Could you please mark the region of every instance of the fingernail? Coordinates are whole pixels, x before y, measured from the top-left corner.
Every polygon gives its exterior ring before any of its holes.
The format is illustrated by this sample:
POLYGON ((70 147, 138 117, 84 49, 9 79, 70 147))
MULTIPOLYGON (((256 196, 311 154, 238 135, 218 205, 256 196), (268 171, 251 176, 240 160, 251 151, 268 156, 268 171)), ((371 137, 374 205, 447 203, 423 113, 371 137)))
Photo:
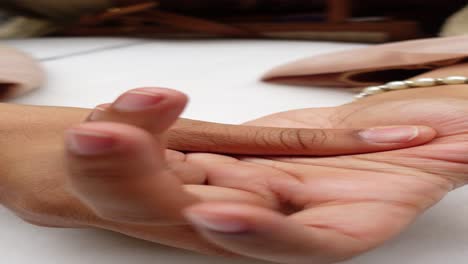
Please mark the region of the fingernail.
POLYGON ((366 141, 374 143, 406 143, 411 141, 419 135, 419 131, 418 127, 412 126, 390 126, 388 127, 377 127, 364 130, 359 132, 359 136, 366 141))
POLYGON ((79 129, 68 130, 66 136, 66 141, 68 149, 73 153, 79 155, 97 155, 106 153, 112 150, 116 143, 115 139, 111 136, 104 133, 99 132, 79 129))
POLYGON ((86 120, 87 121, 95 121, 99 119, 102 115, 110 106, 110 104, 104 104, 96 106, 86 120))
POLYGON ((163 100, 164 96, 160 92, 158 88, 143 88, 141 89, 133 90, 128 92, 121 96, 114 102, 113 106, 116 110, 121 111, 137 111, 144 110, 157 104, 163 100))
POLYGON ((228 233, 240 233, 248 231, 248 226, 245 222, 235 219, 231 219, 224 217, 205 213, 197 212, 186 212, 185 215, 190 222, 197 227, 208 230, 217 232, 228 233))

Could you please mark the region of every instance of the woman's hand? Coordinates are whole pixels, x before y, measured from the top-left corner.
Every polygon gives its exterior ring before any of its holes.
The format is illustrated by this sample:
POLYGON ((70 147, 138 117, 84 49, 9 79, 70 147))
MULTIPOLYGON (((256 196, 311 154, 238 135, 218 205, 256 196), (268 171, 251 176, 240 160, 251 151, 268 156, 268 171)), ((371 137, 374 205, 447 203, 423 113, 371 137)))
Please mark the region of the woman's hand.
MULTIPOLYGON (((409 90, 398 98, 391 92, 337 108, 297 110, 274 115, 251 122, 250 125, 295 127, 352 128, 359 124, 371 127, 414 124, 434 126, 439 133, 435 142, 422 146, 378 153, 323 158, 291 157, 230 157, 222 155, 197 153, 185 155, 168 150, 166 159, 162 161, 160 151, 163 145, 155 145, 150 134, 164 135, 145 132, 135 126, 158 130, 158 123, 151 125, 133 123, 135 118, 122 116, 122 112, 115 111, 115 105, 105 106, 97 119, 113 119, 125 124, 94 122, 80 125, 74 129, 103 133, 111 135, 127 148, 117 148, 105 155, 76 154, 72 148, 70 154, 72 190, 97 217, 90 225, 169 245, 214 254, 235 254, 282 263, 331 263, 352 257, 375 247, 399 233, 421 213, 441 199, 450 190, 465 183, 465 143, 464 139, 468 129, 464 123, 467 109, 463 99, 441 99, 439 94, 433 96, 438 99, 407 100, 409 90), (181 216, 181 212, 185 212, 185 217, 202 236, 198 236, 181 216), (174 162, 186 166, 177 172, 174 162)), ((392 135, 400 133, 398 129, 390 127, 385 129, 392 135)), ((137 113, 137 115, 159 116, 158 113, 137 113)), ((159 123, 168 125, 162 115, 159 123)))
POLYGON ((280 206, 274 210, 236 203, 202 203, 193 206, 185 212, 193 224, 206 239, 225 249, 239 254, 280 263, 331 263, 352 257, 375 247, 398 234, 420 214, 443 198, 448 192, 467 183, 468 159, 468 98, 465 85, 455 86, 437 87, 385 93, 367 98, 354 103, 334 108, 296 110, 270 116, 248 123, 250 125, 294 127, 349 128, 357 126, 423 125, 435 128, 438 134, 435 140, 425 145, 406 149, 375 153, 323 158, 297 157, 245 157, 236 159, 208 154, 190 154, 187 159, 204 168, 209 176, 208 182, 214 185, 245 190, 263 197, 273 196, 280 206), (226 169, 231 164, 232 170, 226 169))
MULTIPOLYGON (((185 161, 185 171, 180 174, 167 174, 160 170, 161 166, 146 167, 145 156, 153 156, 159 162, 161 157, 148 151, 149 141, 144 142, 142 131, 130 126, 136 135, 130 145, 138 148, 123 150, 110 161, 105 157, 81 158, 71 154, 72 176, 72 186, 78 196, 99 216, 107 222, 98 226, 153 241, 194 250, 219 254, 232 253, 282 263, 330 263, 351 257, 375 247, 397 234, 424 210, 435 203, 454 187, 454 181, 444 175, 422 172, 410 166, 388 165, 379 155, 387 155, 393 152, 327 158, 285 157, 231 157, 213 154, 175 154, 183 158, 175 161, 185 161), (187 218, 206 240, 199 237, 177 214, 184 210, 187 218), (200 175, 198 181, 184 182, 184 175, 200 175), (120 155, 132 159, 131 163, 117 162, 124 159, 120 155), (184 197, 190 197, 181 204, 177 202, 184 197), (180 182, 167 182, 178 178, 180 182), (212 247, 211 242, 219 247, 212 247)), ((278 114, 255 121, 250 124, 292 127, 304 127, 309 121, 310 127, 355 127, 335 121, 351 115, 356 108, 372 110, 376 103, 371 103, 369 99, 355 104, 331 109, 307 109, 278 114), (325 119, 312 119, 318 115, 325 119)), ((154 126, 136 123, 134 117, 123 117, 121 111, 115 111, 115 102, 113 106, 105 106, 98 118, 118 120, 122 123, 137 125, 148 130, 154 126)), ((96 129, 119 134, 122 140, 126 141, 122 127, 114 123, 90 123, 81 125, 80 129, 96 129)), ((389 108, 384 108, 374 121, 364 122, 369 127, 375 122, 389 119, 389 108)), ((415 118, 401 123, 405 124, 418 121, 421 111, 417 108, 409 114, 415 118)), ((172 168, 174 152, 170 150, 166 160, 167 167, 172 168)), ((392 135, 399 134, 401 129, 392 127, 383 129, 392 135)), ((378 125, 397 125, 395 119, 378 125)), ((147 114, 136 111, 131 114, 154 116, 158 113, 147 114)))

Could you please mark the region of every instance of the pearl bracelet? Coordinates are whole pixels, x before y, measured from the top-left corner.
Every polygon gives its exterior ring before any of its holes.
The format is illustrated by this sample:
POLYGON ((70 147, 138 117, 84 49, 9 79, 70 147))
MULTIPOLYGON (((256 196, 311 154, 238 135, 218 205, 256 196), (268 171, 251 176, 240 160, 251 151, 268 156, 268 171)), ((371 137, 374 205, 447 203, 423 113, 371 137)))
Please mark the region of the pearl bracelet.
POLYGON ((363 89, 355 98, 360 99, 371 95, 378 94, 390 91, 400 90, 412 88, 418 88, 436 86, 445 85, 464 84, 468 84, 468 77, 462 76, 451 76, 443 78, 422 78, 414 80, 398 81, 394 81, 378 86, 371 86, 363 89))

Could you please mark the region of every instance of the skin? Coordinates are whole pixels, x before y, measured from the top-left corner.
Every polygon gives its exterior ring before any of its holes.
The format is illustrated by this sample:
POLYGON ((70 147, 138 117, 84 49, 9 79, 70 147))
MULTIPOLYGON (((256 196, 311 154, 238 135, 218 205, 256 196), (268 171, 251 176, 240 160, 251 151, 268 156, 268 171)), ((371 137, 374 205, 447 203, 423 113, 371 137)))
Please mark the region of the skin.
MULTIPOLYGON (((66 134, 67 156, 57 155, 68 164, 70 192, 54 193, 55 197, 48 195, 41 201, 26 202, 9 190, 21 190, 22 181, 8 176, 10 186, 4 184, 3 203, 25 219, 37 224, 50 225, 55 216, 57 226, 92 226, 113 230, 144 239, 206 253, 223 254, 237 254, 280 263, 331 263, 352 257, 375 247, 399 233, 421 213, 441 199, 451 190, 465 184, 466 162, 466 85, 395 92, 375 96, 347 105, 335 108, 298 110, 277 114, 254 121, 249 124, 285 127, 344 128, 359 126, 401 125, 406 124, 431 126, 437 131, 437 137, 431 143, 406 149, 376 153, 323 158, 301 157, 232 157, 216 154, 165 152, 165 132, 172 120, 153 125, 152 131, 145 130, 127 120, 109 122, 104 118, 75 126, 66 134), (116 143, 116 147, 93 155, 76 153, 70 135, 90 131, 108 136, 116 143), (180 162, 188 167, 178 171, 173 162, 180 162), (36 222, 48 211, 47 223, 36 222)), ((53 177, 49 180, 56 190, 63 190, 53 177)), ((23 186, 23 192, 30 192, 30 187, 23 186)), ((45 186, 47 181, 42 180, 40 186, 45 186)), ((54 188, 45 188, 41 190, 47 192, 54 188)))
POLYGON ((4 136, 0 138, 0 144, 5 151, 0 159, 0 202, 25 220, 36 225, 51 227, 95 227, 113 230, 136 237, 172 246, 213 254, 233 254, 215 246, 201 238, 182 216, 182 209, 202 200, 213 201, 244 202, 273 208, 275 203, 243 190, 206 185, 207 173, 203 167, 188 163, 187 155, 173 150, 144 155, 133 166, 127 160, 134 160, 136 155, 154 144, 159 144, 156 149, 164 147, 165 143, 183 149, 194 149, 194 143, 198 142, 200 150, 212 148, 213 141, 218 144, 217 150, 230 149, 233 143, 237 144, 236 152, 249 153, 275 151, 280 153, 291 152, 316 154, 322 152, 329 155, 337 152, 347 153, 350 149, 357 153, 371 150, 392 149, 422 144, 435 137, 432 129, 422 128, 418 137, 407 142, 379 144, 364 142, 355 136, 357 129, 324 131, 265 128, 224 126, 217 124, 204 125, 200 122, 177 119, 187 100, 185 96, 175 91, 158 89, 159 93, 166 96, 167 101, 142 111, 116 111, 112 105, 100 105, 92 114, 82 109, 15 106, 5 105, 3 113, 11 119, 9 126, 2 129, 4 136), (81 159, 75 155, 64 156, 63 132, 75 122, 79 124, 87 120, 83 125, 100 126, 96 129, 109 129, 118 138, 128 143, 119 155, 114 155, 81 159), (168 188, 169 183, 163 184, 161 178, 150 178, 141 182, 145 187, 148 182, 157 182, 163 189, 132 190, 129 183, 135 182, 135 175, 146 174, 139 162, 145 163, 146 156, 165 161, 145 170, 153 176, 162 168, 169 170, 168 182, 172 176, 180 180, 173 183, 174 189, 168 188), (316 139, 315 132, 322 136, 337 137, 343 140, 330 142, 307 140, 309 136, 316 139), (276 143, 278 132, 288 131, 289 138, 276 143), (125 204, 120 211, 113 208, 106 208, 103 204, 118 205, 125 204), (108 182, 117 177, 122 179, 121 183, 112 185, 108 182), (298 134, 306 144, 297 145, 298 134), (116 189, 108 191, 109 195, 102 197, 110 185, 116 189), (44 116, 52 126, 44 128, 44 116), (137 212, 128 212, 127 208, 142 208, 137 212), (175 121, 177 122, 167 134, 165 130, 175 121), (137 197, 127 197, 130 192, 141 194, 137 197), (344 144, 350 147, 342 149, 336 147, 344 144), (94 179, 105 178, 98 181, 90 181, 92 174, 94 179), (182 196, 184 189, 190 194, 182 196), (229 140, 237 134, 234 140, 229 140))
MULTIPOLYGON (((264 173, 263 183, 256 186, 266 186, 263 191, 272 193, 293 210, 284 215, 279 215, 257 207, 223 203, 207 203, 194 206, 187 211, 192 213, 192 222, 207 239, 231 251, 257 258, 282 263, 331 263, 352 257, 377 246, 399 233, 419 215, 455 188, 465 185, 468 160, 466 153, 468 147, 467 98, 466 85, 439 87, 392 92, 367 98, 351 104, 335 108, 298 110, 277 114, 254 121, 249 124, 295 127, 328 127, 341 128, 362 125, 418 124, 433 127, 437 132, 437 138, 426 145, 405 149, 369 154, 324 158, 290 157, 242 158, 232 163, 245 162, 276 169, 283 174, 284 179, 277 179, 264 173), (220 231, 213 223, 234 223, 240 228, 236 232, 220 231)), ((234 173, 223 179, 238 177, 237 181, 231 180, 239 188, 249 189, 256 182, 260 182, 261 174, 256 174, 250 182, 241 173, 234 173)), ((431 73, 427 76, 444 77, 456 72, 463 74, 466 67, 456 66, 431 73)), ((215 172, 219 166, 201 162, 199 156, 191 156, 192 160, 202 163, 215 172)), ((222 182, 223 177, 211 172, 213 179, 209 182, 222 182)), ((255 168, 249 174, 254 175, 255 168)))
MULTIPOLYGON (((207 239, 231 251, 256 258, 283 263, 330 263, 349 258, 373 248, 398 234, 418 216, 441 199, 450 191, 465 184, 468 160, 465 154, 468 146, 466 100, 442 98, 430 99, 402 100, 374 103, 371 97, 360 105, 350 105, 331 111, 326 120, 318 121, 333 126, 351 126, 357 123, 373 125, 416 123, 433 126, 438 132, 437 139, 426 145, 407 149, 377 153, 326 158, 271 157, 265 158, 251 157, 228 161, 225 157, 211 157, 218 160, 205 163, 202 155, 192 155, 189 159, 196 163, 202 163, 211 177, 209 182, 220 186, 240 188, 261 194, 267 193, 275 197, 284 206, 277 210, 288 214, 279 215, 257 207, 249 207, 236 204, 208 203, 194 206, 187 211, 194 213, 196 217, 209 218, 212 222, 235 221, 242 227, 239 232, 219 231, 202 222, 192 221, 207 239), (218 173, 222 168, 216 164, 222 159, 238 166, 239 162, 245 164, 245 171, 225 174, 218 173), (277 169, 275 173, 266 171, 265 167, 277 169), (263 248, 254 247, 254 245, 268 245, 263 248), (260 167, 251 167, 253 163, 260 167), (276 230, 285 230, 281 234, 276 230), (272 245, 281 245, 277 249, 272 245), (243 175, 249 175, 250 180, 243 175)), ((315 110, 301 110, 270 116, 254 122, 260 125, 267 123, 272 125, 294 127, 318 126, 317 120, 309 121, 315 110)))

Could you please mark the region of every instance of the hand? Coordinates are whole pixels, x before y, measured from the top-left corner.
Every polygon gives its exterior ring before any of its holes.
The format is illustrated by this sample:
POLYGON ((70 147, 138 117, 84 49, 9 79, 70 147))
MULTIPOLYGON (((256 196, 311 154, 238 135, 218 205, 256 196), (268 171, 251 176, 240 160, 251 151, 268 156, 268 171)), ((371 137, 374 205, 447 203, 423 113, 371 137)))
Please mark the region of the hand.
POLYGON ((332 108, 296 110, 273 115, 248 123, 250 125, 295 127, 350 128, 357 126, 380 126, 414 124, 434 127, 438 134, 435 140, 425 145, 406 149, 367 154, 324 158, 290 157, 247 157, 236 159, 208 154, 190 154, 187 159, 204 168, 209 176, 207 182, 218 186, 242 189, 263 197, 273 197, 280 205, 274 210, 235 203, 204 203, 195 205, 186 211, 188 217, 206 239, 225 249, 239 254, 280 263, 331 263, 352 257, 375 247, 398 234, 425 210, 435 204, 454 188, 462 186, 467 182, 468 160, 466 154, 468 150, 468 109, 466 87, 450 86, 441 91, 440 87, 394 92, 373 96, 348 105, 332 108))
MULTIPOLYGON (((395 230, 389 230, 366 244, 360 243, 339 233, 330 235, 326 232, 315 232, 305 229, 300 225, 290 225, 273 212, 294 212, 299 218, 305 216, 297 209, 305 206, 288 199, 294 195, 307 194, 308 187, 299 188, 297 177, 308 177, 312 174, 320 173, 331 178, 336 175, 340 176, 344 170, 335 168, 333 162, 324 166, 302 166, 291 163, 291 167, 300 168, 296 175, 292 172, 278 169, 275 161, 257 158, 245 158, 240 160, 222 155, 208 154, 194 154, 184 155, 170 151, 165 164, 161 163, 149 167, 148 155, 160 163, 162 156, 151 152, 151 139, 135 127, 127 127, 113 123, 90 123, 81 125, 77 128, 89 136, 89 130, 106 134, 111 133, 128 147, 101 157, 95 155, 71 155, 72 186, 76 193, 99 217, 108 221, 98 226, 157 242, 204 252, 217 253, 233 252, 262 259, 288 263, 292 260, 306 262, 316 259, 318 263, 332 261, 353 255, 376 245, 376 241, 388 239, 395 230), (260 222, 256 226, 265 226, 264 232, 256 232, 257 237, 243 236, 240 241, 233 239, 232 233, 241 232, 244 236, 246 230, 236 230, 240 228, 247 228, 245 224, 236 225, 239 215, 226 217, 229 238, 221 242, 201 225, 206 225, 206 214, 213 216, 213 209, 217 217, 228 209, 260 222), (215 248, 195 234, 179 215, 181 211, 193 205, 187 212, 188 217, 207 239, 221 246, 225 251, 215 248), (310 233, 316 234, 340 246, 340 249, 327 248, 312 240, 310 233), (186 167, 180 174, 174 174, 174 162, 180 164, 181 158, 173 160, 175 156, 183 157, 186 167), (185 175, 200 175, 196 181, 187 181, 185 175), (272 236, 274 230, 285 230, 277 237, 272 236), (265 247, 251 246, 268 242, 265 247), (272 250, 272 245, 278 245, 278 250, 272 250), (170 167, 169 173, 160 168, 170 167), (304 247, 296 246, 299 240, 304 247), (133 162, 122 163, 127 159, 133 162), (181 235, 187 240, 181 241, 181 235), (278 255, 270 255, 274 251, 278 255)), ((156 112, 146 113, 146 116, 159 116, 159 123, 143 124, 134 120, 149 120, 145 118, 123 117, 122 112, 114 111, 115 105, 102 107, 97 118, 105 118, 154 130, 156 125, 165 124, 162 128, 156 129, 161 133, 168 125, 160 112, 168 112, 158 108, 156 112)), ((416 130, 410 126, 410 135, 398 134, 409 138, 413 137, 415 131, 427 132, 423 126, 416 130)), ((388 217, 383 208, 375 213, 384 220, 388 217)), ((324 117, 326 111, 322 109, 308 114, 318 114, 324 117)), ((404 215, 400 228, 412 218, 404 215)), ((385 128, 382 132, 394 132, 397 128, 385 128)), ((366 213, 370 206, 359 204, 366 213)), ((219 232, 219 226, 208 223, 210 228, 217 228, 219 232)), ((134 111, 125 115, 143 115, 134 111)), ((368 226, 363 224, 360 228, 367 232, 368 226)), ((368 171, 367 175, 375 176, 368 171)), ((270 119, 266 123, 273 123, 270 119)), ((380 209, 377 202, 376 209, 380 209)))
MULTIPOLYGON (((333 130, 327 131, 228 126, 185 120, 180 120, 169 134, 163 133, 175 120, 184 107, 186 99, 183 95, 167 90, 157 90, 168 99, 148 111, 116 111, 116 105, 122 102, 122 97, 112 105, 104 105, 95 110, 88 121, 114 121, 114 123, 88 123, 77 126, 74 130, 78 135, 68 137, 69 147, 74 148, 82 131, 90 138, 97 133, 110 133, 125 144, 119 152, 107 158, 80 159, 81 155, 70 155, 72 171, 71 176, 65 164, 67 160, 63 155, 62 130, 83 120, 89 112, 85 110, 60 108, 6 106, 6 116, 14 116, 10 127, 4 127, 4 137, 0 138, 0 144, 4 150, 0 159, 0 198, 2 203, 24 219, 38 225, 64 227, 82 227, 91 226, 113 230, 168 245, 206 252, 223 252, 203 240, 186 224, 181 216, 182 209, 201 200, 241 202, 272 208, 275 203, 241 190, 202 185, 208 177, 203 169, 185 162, 185 157, 183 153, 173 151, 161 152, 164 147, 164 136, 169 136, 169 143, 183 149, 201 150, 232 151, 239 153, 296 153, 329 154, 371 151, 400 148, 425 143, 434 137, 432 130, 421 128, 421 133, 415 139, 390 142, 368 142, 358 137, 360 130, 333 130), (316 142, 317 135, 329 135, 339 138, 336 142, 316 142), (139 186, 135 183, 135 175, 146 176, 150 172, 160 176, 156 178, 144 177, 139 186), (72 178, 73 193, 66 188, 68 178, 72 178), (154 164, 148 161, 148 156, 153 157, 154 164), (119 184, 113 178, 122 179, 119 184), (135 126, 146 129, 150 134, 135 126), (147 190, 137 189, 147 186, 147 190), (101 168, 102 164, 109 167, 101 168)), ((138 95, 141 89, 133 91, 138 95)))

